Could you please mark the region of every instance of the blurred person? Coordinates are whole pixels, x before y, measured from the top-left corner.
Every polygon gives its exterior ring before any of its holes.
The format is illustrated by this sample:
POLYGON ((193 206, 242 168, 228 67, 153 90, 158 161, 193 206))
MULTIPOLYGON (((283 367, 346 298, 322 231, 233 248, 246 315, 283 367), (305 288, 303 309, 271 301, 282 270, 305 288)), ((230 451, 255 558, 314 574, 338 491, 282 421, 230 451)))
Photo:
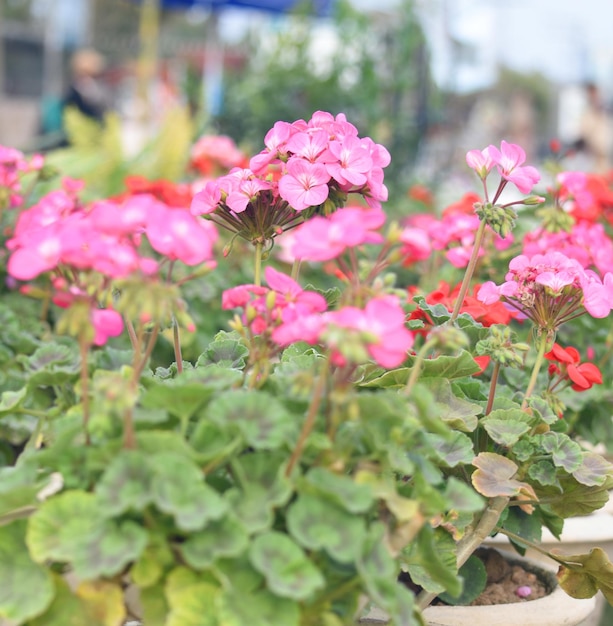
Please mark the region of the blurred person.
POLYGON ((574 147, 587 158, 586 168, 596 173, 607 173, 611 168, 611 153, 613 146, 613 123, 610 115, 603 103, 600 91, 595 83, 586 83, 585 90, 587 102, 580 120, 579 138, 574 147))
POLYGON ((72 74, 70 83, 63 101, 64 110, 73 106, 81 113, 91 119, 101 123, 109 107, 110 101, 101 77, 106 65, 106 60, 101 54, 91 48, 86 48, 76 51, 73 55, 71 61, 71 70, 72 74))

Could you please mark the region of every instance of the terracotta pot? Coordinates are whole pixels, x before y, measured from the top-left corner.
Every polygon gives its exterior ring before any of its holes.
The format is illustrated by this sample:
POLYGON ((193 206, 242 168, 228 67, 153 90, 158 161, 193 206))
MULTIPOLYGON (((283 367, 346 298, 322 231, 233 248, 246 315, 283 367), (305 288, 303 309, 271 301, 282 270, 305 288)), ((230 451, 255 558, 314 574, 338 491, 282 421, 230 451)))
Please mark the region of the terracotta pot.
MULTIPOLYGON (((486 606, 432 606, 424 610, 423 615, 428 626, 597 626, 599 618, 596 599, 578 600, 570 597, 558 586, 554 568, 544 563, 529 559, 514 556, 508 560, 524 564, 528 563, 532 569, 541 574, 543 579, 550 585, 552 592, 545 597, 524 602, 486 606)), ((384 612, 374 608, 368 615, 359 621, 360 626, 365 625, 387 624, 389 620, 384 612)))

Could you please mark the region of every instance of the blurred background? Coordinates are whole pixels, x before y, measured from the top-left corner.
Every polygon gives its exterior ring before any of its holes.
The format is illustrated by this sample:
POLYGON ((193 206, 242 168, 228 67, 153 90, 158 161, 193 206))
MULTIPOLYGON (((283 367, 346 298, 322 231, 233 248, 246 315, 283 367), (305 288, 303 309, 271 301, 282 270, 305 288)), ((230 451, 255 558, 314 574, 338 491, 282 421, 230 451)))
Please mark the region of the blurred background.
POLYGON ((506 140, 523 145, 532 164, 546 158, 552 148, 569 150, 579 168, 608 172, 613 145, 610 117, 613 106, 613 3, 609 0, 563 3, 553 0, 333 0, 0 0, 0 143, 28 151, 66 151, 72 142, 90 146, 89 166, 101 159, 121 159, 133 168, 153 140, 162 141, 167 164, 157 172, 149 161, 147 173, 172 178, 182 172, 181 149, 204 134, 227 134, 249 154, 261 150, 265 133, 278 120, 308 119, 316 109, 345 113, 360 132, 387 146, 393 163, 385 172, 390 191, 406 191, 417 181, 441 187, 455 185, 467 150, 506 140), (97 135, 81 120, 65 120, 65 104, 75 104, 88 119, 104 126, 105 134, 97 135))

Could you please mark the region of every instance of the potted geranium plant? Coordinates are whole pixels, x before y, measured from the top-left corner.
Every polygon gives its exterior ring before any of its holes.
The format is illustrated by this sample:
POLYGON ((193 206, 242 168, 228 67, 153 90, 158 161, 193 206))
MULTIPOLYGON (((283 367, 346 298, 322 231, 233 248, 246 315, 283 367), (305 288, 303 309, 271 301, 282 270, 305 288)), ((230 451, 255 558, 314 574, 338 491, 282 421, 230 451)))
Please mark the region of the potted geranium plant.
MULTIPOLYGON (((540 178, 536 169, 523 166, 523 150, 509 143, 469 153, 468 163, 483 181, 483 193, 451 259, 466 272, 451 307, 431 303, 419 289, 421 262, 432 257, 436 228, 385 222, 383 172, 390 155, 341 116, 317 111, 309 121, 278 122, 265 138, 265 149, 244 167, 207 183, 188 207, 171 206, 147 192, 82 204, 76 181, 7 213, 6 270, 11 297, 2 303, 4 352, 0 426, 8 444, 0 478, 0 613, 10 624, 119 626, 133 616, 147 626, 337 626, 354 623, 366 601, 380 606, 397 626, 421 624, 420 610, 438 593, 458 596, 464 587, 460 569, 492 531, 508 533, 520 550, 545 527, 559 532, 564 517, 602 507, 612 483, 611 464, 562 433, 552 390, 541 396, 544 364, 559 326, 582 314, 604 319, 612 308, 613 274, 601 277, 560 253, 513 259, 501 277, 474 290, 472 283, 479 258, 493 275, 516 219, 515 206, 539 206, 543 198, 529 194, 540 178), (199 301, 187 299, 224 267, 216 223, 233 234, 223 245, 224 256, 253 254, 253 282, 227 280, 221 307, 235 314, 194 360, 183 360, 182 339, 195 328, 190 313, 199 301), (161 336, 174 345, 174 362, 162 363, 161 336), (396 578, 402 570, 424 589, 419 596, 396 578), (514 314, 527 319, 517 330, 527 336, 519 340, 509 325, 514 314), (518 188, 518 197, 501 203, 506 186, 518 188), (284 255, 277 261, 272 248, 278 237, 284 255), (325 264, 326 273, 312 269, 311 263, 325 264)), ((597 547, 589 554, 561 560, 561 586, 580 598, 602 591, 612 599, 613 569, 597 547)), ((19 205, 24 157, 14 152, 2 159, 12 205, 19 205)))

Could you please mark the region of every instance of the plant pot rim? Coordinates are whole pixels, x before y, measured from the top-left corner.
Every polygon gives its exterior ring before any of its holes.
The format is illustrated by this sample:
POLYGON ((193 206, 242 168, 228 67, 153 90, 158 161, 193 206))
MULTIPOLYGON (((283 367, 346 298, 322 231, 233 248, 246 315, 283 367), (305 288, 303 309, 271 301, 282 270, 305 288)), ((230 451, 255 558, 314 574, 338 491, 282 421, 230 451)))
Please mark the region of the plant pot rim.
POLYGON ((572 626, 581 624, 596 610, 596 598, 580 599, 573 598, 564 592, 557 582, 556 576, 557 566, 551 565, 516 555, 504 554, 511 563, 517 562, 542 575, 552 591, 548 595, 538 599, 521 602, 496 605, 478 606, 432 606, 425 609, 423 615, 428 626, 475 626, 482 624, 489 626, 508 626, 516 624, 520 626, 572 626))
MULTIPOLYGON (((540 574, 552 591, 548 595, 538 599, 522 602, 483 606, 430 606, 423 611, 424 620, 428 626, 512 626, 579 626, 597 609, 596 597, 582 600, 572 598, 559 587, 556 577, 557 567, 549 564, 505 552, 505 556, 511 563, 517 562, 540 574)), ((366 616, 359 620, 360 626, 365 625, 386 624, 390 619, 384 612, 375 607, 366 616)))

